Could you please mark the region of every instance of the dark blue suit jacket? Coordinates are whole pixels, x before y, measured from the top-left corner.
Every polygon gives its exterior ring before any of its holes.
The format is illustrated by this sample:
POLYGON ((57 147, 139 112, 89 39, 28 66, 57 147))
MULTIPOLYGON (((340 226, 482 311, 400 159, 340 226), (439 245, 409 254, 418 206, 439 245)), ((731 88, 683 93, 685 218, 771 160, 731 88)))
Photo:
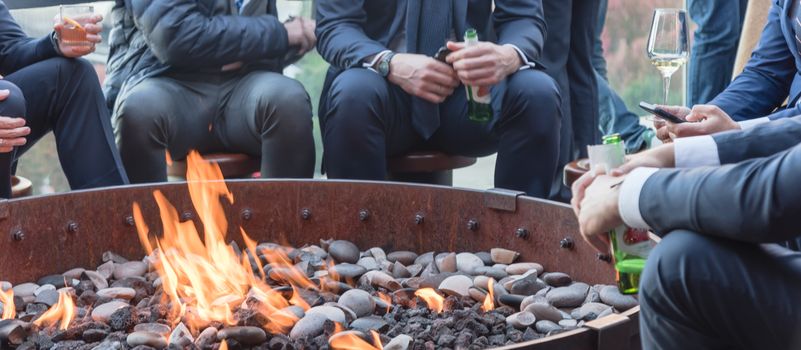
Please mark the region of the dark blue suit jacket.
MULTIPOLYGON (((317 2, 317 50, 336 69, 359 67, 365 58, 388 49, 389 42, 405 28, 412 30, 410 38, 416 38, 418 18, 406 18, 407 0, 326 0, 317 2)), ((460 41, 465 30, 473 27, 478 31, 480 40, 515 45, 523 51, 531 61, 538 59, 544 42, 546 29, 541 0, 495 0, 496 9, 492 11, 492 0, 437 0, 441 1, 453 1, 456 34, 460 41)))
MULTIPOLYGON (((410 40, 416 40, 419 17, 406 16, 407 0, 324 0, 317 2, 317 48, 322 57, 331 64, 322 92, 319 115, 324 115, 326 110, 328 89, 337 75, 345 69, 361 67, 366 58, 389 49, 390 42, 405 29, 413 31, 407 34, 410 40)), ((458 40, 462 40, 463 32, 469 28, 476 28, 480 40, 516 45, 532 63, 539 58, 545 39, 546 27, 541 0, 496 0, 494 11, 491 0, 436 0, 440 1, 453 1, 455 32, 458 40)))
POLYGON ((13 18, 4 2, 0 0, 0 74, 4 75, 8 75, 30 65, 46 59, 58 56, 57 52, 52 41, 49 36, 38 39, 33 39, 27 36, 13 18))
POLYGON ((727 89, 709 103, 720 107, 736 120, 745 120, 768 116, 772 119, 784 118, 801 114, 801 108, 798 104, 801 92, 801 42, 797 41, 793 27, 794 18, 790 12, 792 0, 774 0, 768 16, 767 22, 757 46, 743 73, 738 76, 727 89), (787 108, 776 110, 785 100, 789 100, 787 108))

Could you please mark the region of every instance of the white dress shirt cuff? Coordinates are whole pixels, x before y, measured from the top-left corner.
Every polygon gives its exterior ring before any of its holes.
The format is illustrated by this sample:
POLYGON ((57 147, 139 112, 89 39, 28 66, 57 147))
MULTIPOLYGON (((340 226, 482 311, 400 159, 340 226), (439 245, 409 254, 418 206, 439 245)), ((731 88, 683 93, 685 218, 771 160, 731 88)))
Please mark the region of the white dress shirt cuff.
POLYGON ((535 62, 531 62, 521 49, 515 45, 511 44, 507 44, 516 50, 521 59, 522 64, 519 70, 523 70, 536 67, 536 63, 535 62))
POLYGON ((738 122, 739 125, 742 130, 748 129, 760 124, 766 123, 770 121, 769 117, 761 117, 763 118, 759 118, 738 122))
POLYGON ((704 136, 689 137, 683 138, 678 138, 674 140, 674 159, 676 168, 687 168, 705 166, 720 166, 720 160, 717 145, 712 136, 706 135, 704 136))
POLYGON ((625 180, 622 184, 620 189, 618 207, 620 216, 624 223, 629 227, 639 229, 651 229, 643 218, 640 211, 640 198, 642 189, 645 183, 650 176, 659 170, 658 168, 637 168, 627 175, 625 180))

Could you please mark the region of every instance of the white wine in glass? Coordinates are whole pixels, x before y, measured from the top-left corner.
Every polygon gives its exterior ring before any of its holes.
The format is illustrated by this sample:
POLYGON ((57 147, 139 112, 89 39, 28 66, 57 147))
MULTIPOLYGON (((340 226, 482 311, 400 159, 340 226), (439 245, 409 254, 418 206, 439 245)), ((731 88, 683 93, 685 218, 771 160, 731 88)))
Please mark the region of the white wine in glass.
POLYGON ((667 105, 671 77, 687 60, 689 53, 687 18, 686 12, 681 9, 659 8, 654 11, 652 23, 647 46, 647 52, 652 64, 659 70, 663 78, 664 86, 664 95, 663 104, 667 105))

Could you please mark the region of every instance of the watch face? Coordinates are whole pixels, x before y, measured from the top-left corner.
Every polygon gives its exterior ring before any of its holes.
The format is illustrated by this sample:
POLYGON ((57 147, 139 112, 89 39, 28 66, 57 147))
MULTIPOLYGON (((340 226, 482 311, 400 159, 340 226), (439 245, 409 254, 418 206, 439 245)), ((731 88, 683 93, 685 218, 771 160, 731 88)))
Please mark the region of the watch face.
POLYGON ((379 73, 383 76, 387 76, 389 72, 389 62, 385 60, 384 60, 379 63, 378 68, 379 73))

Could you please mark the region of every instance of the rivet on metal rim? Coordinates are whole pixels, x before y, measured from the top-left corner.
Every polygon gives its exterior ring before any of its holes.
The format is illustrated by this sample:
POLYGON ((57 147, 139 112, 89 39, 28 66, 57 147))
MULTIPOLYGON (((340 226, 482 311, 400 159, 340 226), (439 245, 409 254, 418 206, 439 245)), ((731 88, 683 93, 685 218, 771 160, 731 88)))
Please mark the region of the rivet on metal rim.
POLYGON ((252 219, 253 215, 253 213, 251 209, 247 208, 243 209, 242 208, 240 215, 242 220, 248 221, 252 219))
POLYGON ((479 228, 479 222, 475 219, 471 219, 467 222, 467 226, 468 230, 473 231, 477 231, 479 228))
POLYGON ((133 216, 131 215, 126 215, 124 218, 124 223, 125 225, 130 227, 135 226, 135 221, 133 216))
POLYGON ((370 216, 370 212, 366 209, 361 209, 359 212, 359 220, 362 221, 366 221, 368 220, 370 216))
POLYGON ((180 216, 180 221, 183 222, 189 221, 193 219, 193 215, 192 212, 188 211, 184 211, 180 216))
POLYGON ((17 229, 12 232, 12 239, 15 241, 20 241, 24 239, 25 238, 25 234, 23 230, 21 229, 17 229))
POLYGON ((529 235, 529 231, 524 228, 518 228, 515 233, 516 237, 523 239, 527 238, 529 235))
POLYGON ((415 215, 415 220, 414 218, 415 224, 420 225, 424 223, 425 219, 424 215, 421 213, 419 213, 415 215))
POLYGON ((302 219, 304 220, 308 220, 312 217, 312 213, 310 209, 308 208, 302 208, 300 214, 302 219))
POLYGON ((574 243, 573 239, 569 237, 565 237, 560 240, 560 248, 567 249, 573 249, 574 245, 574 243))
POLYGON ((597 253, 597 259, 603 261, 607 262, 611 262, 612 260, 611 256, 609 254, 601 253, 597 253))
POLYGON ((66 227, 67 232, 72 234, 77 233, 79 229, 79 225, 77 223, 73 221, 69 221, 66 227))

